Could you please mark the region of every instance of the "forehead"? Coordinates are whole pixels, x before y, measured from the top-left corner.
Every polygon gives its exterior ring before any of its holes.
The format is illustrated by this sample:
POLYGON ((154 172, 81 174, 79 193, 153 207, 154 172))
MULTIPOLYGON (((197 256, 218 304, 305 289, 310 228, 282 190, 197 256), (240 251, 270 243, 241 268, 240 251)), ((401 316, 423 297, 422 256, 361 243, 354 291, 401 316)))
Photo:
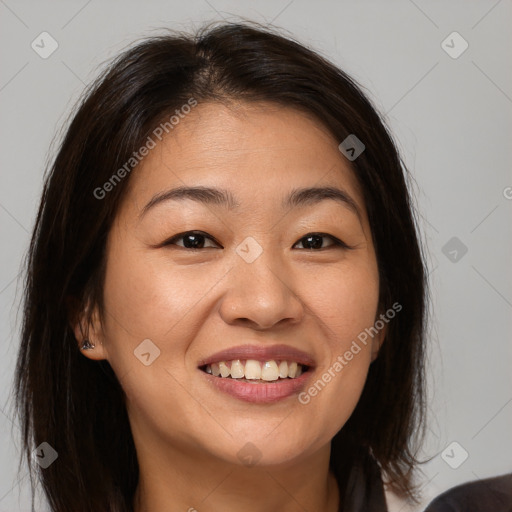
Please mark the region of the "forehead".
POLYGON ((154 194, 171 188, 198 185, 231 190, 240 207, 256 199, 273 198, 275 204, 281 204, 281 200, 288 191, 301 187, 328 186, 342 188, 352 197, 361 211, 365 210, 359 183, 349 163, 338 149, 338 143, 325 127, 313 116, 292 108, 266 103, 232 103, 228 105, 210 102, 199 104, 164 136, 134 170, 130 176, 129 203, 140 212, 154 194))

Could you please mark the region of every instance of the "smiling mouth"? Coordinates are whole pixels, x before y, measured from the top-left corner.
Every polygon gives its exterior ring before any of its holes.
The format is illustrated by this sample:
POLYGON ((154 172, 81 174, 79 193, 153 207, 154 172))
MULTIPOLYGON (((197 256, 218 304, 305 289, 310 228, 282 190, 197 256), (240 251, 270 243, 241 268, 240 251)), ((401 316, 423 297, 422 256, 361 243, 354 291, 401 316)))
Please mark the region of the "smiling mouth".
POLYGON ((241 360, 237 359, 229 361, 221 361, 201 366, 199 369, 208 374, 223 379, 233 379, 241 382, 256 383, 267 383, 290 380, 298 378, 304 373, 310 370, 310 367, 293 361, 279 360, 272 360, 260 361, 253 359, 241 360))

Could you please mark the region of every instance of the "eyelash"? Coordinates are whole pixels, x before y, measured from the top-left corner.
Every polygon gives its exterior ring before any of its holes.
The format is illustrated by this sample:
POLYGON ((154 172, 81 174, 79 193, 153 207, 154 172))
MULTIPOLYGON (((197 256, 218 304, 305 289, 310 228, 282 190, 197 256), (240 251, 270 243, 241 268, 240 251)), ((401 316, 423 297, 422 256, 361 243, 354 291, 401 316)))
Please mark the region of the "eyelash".
MULTIPOLYGON (((322 247, 319 249, 301 249, 306 251, 317 252, 332 248, 352 249, 353 248, 337 238, 329 234, 318 232, 312 232, 300 238, 294 245, 296 245, 309 237, 316 236, 314 237, 330 238, 334 243, 327 247, 322 247)), ((200 235, 218 244, 215 239, 206 233, 201 231, 185 231, 187 232, 180 233, 162 243, 161 246, 166 246, 177 245, 174 242, 189 235, 200 235)), ((207 249, 213 247, 199 248, 189 248, 182 246, 177 246, 188 251, 198 251, 202 249, 207 249)))

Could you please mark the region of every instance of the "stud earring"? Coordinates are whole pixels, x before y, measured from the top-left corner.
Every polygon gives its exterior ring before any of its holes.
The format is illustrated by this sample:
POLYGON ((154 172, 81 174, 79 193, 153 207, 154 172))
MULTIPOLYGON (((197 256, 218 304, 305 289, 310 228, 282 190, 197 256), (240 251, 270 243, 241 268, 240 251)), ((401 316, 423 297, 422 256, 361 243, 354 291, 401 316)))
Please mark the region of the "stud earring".
POLYGON ((90 342, 88 339, 84 339, 81 345, 81 350, 86 350, 93 349, 95 346, 95 344, 90 342))

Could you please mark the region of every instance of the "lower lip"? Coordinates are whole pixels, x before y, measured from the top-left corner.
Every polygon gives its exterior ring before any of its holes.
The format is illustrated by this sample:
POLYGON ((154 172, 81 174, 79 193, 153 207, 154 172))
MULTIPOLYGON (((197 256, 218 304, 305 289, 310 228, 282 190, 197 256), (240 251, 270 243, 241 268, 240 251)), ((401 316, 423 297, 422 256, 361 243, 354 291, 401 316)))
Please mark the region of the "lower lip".
POLYGON ((238 399, 253 403, 274 403, 299 393, 304 387, 312 372, 311 368, 299 377, 292 379, 285 379, 274 382, 264 383, 250 383, 230 378, 225 378, 217 377, 199 370, 217 389, 238 399))

